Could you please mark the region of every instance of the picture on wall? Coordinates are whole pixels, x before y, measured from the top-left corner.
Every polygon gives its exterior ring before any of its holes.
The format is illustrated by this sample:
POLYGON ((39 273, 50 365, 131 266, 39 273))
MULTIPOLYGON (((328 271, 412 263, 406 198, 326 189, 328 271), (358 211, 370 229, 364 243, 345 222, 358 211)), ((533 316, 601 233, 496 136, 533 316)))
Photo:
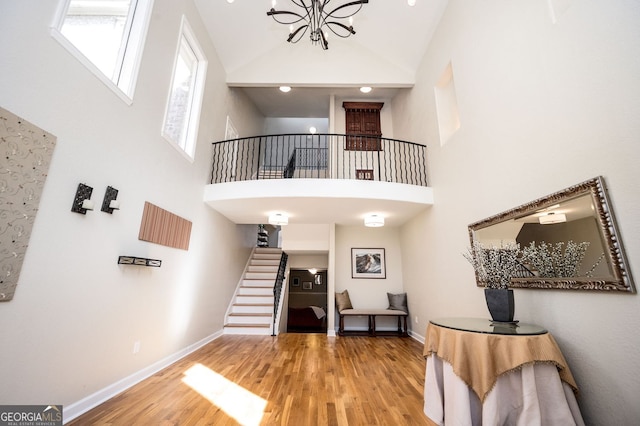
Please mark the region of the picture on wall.
POLYGON ((312 290, 312 282, 310 281, 307 281, 303 282, 303 290, 312 290))
POLYGON ((352 278, 363 278, 386 279, 385 253, 385 248, 351 248, 352 260, 352 278))

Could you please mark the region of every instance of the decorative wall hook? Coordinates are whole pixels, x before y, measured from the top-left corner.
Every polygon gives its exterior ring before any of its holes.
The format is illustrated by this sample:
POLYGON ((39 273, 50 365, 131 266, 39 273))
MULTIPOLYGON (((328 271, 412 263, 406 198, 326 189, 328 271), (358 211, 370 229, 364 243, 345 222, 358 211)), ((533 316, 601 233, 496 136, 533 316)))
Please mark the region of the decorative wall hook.
POLYGON ((93 202, 90 200, 93 188, 81 183, 78 186, 77 191, 75 195, 71 211, 82 214, 86 214, 86 210, 93 210, 94 206, 93 202))
POLYGON ((114 210, 118 210, 120 208, 120 204, 117 200, 118 190, 110 186, 108 186, 105 193, 104 199, 102 204, 101 211, 106 212, 112 214, 114 210))

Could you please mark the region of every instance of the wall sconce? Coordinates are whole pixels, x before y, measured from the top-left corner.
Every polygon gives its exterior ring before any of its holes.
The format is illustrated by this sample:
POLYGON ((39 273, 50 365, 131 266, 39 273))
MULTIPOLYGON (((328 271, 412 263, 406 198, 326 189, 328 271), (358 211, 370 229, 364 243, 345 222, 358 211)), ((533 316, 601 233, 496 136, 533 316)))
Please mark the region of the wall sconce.
POLYGON ((117 200, 118 190, 110 186, 108 186, 105 193, 104 199, 102 205, 101 211, 112 214, 114 210, 118 210, 120 208, 120 204, 117 200))
POLYGON ((283 226, 288 224, 288 217, 286 214, 280 213, 276 213, 269 215, 268 223, 275 226, 283 226))
POLYGON ((539 223, 542 224, 552 224, 566 222, 566 215, 562 213, 556 213, 552 212, 545 215, 539 217, 539 223))
POLYGON ((367 227, 380 227, 384 226, 385 221, 384 217, 376 214, 370 214, 364 217, 364 225, 367 227))
POLYGON ((95 204, 90 200, 93 188, 81 183, 78 186, 77 191, 75 195, 71 211, 82 214, 86 214, 86 210, 93 210, 95 204))

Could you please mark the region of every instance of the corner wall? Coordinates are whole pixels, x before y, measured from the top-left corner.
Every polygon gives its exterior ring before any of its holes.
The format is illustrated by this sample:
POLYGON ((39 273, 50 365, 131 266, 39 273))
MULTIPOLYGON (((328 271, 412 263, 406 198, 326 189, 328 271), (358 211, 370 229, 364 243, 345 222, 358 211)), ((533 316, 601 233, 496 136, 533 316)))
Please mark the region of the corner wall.
POLYGON ((156 0, 142 61, 133 106, 126 105, 49 35, 58 1, 27 0, 18 2, 2 1, 0 17, 0 76, 0 103, 5 108, 57 136, 57 143, 14 300, 0 304, 0 341, 3 378, 0 394, 2 404, 41 404, 55 401, 67 407, 221 332, 225 312, 255 240, 255 227, 236 226, 204 204, 203 192, 210 170, 211 141, 224 139, 226 116, 230 114, 237 128, 248 135, 261 131, 264 119, 241 93, 226 88, 224 72, 191 0, 156 0), (182 14, 186 14, 209 62, 195 162, 189 162, 160 135, 182 14), (193 222, 189 251, 142 242, 137 239, 144 202, 151 202, 193 222), (82 182, 94 188, 92 199, 98 207, 86 216, 69 212, 77 185, 82 182), (162 259, 162 268, 124 266, 116 264, 119 254, 162 259), (121 209, 110 215, 99 211, 107 184, 117 188, 121 209), (133 354, 135 342, 139 342, 139 353, 133 354))
MULTIPOLYGON (((424 335, 429 319, 440 317, 488 317, 482 290, 476 286, 473 271, 462 255, 469 243, 466 225, 601 174, 605 178, 637 287, 640 283, 640 228, 637 160, 640 156, 640 25, 640 6, 634 1, 601 2, 595 0, 564 2, 566 8, 553 24, 548 6, 562 3, 529 0, 514 2, 490 0, 475 2, 451 0, 419 69, 415 88, 394 98, 394 136, 407 140, 426 140, 434 206, 404 226, 401 232, 402 272, 412 314, 419 315, 418 333, 424 335), (434 91, 434 87, 448 63, 452 62, 461 126, 446 145, 440 146, 434 91)), ((569 291, 515 289, 516 316, 520 321, 540 324, 549 329, 561 347, 580 388, 579 402, 586 424, 635 424, 640 417, 640 407, 631 396, 640 393, 640 332, 640 299, 638 295, 569 291)))

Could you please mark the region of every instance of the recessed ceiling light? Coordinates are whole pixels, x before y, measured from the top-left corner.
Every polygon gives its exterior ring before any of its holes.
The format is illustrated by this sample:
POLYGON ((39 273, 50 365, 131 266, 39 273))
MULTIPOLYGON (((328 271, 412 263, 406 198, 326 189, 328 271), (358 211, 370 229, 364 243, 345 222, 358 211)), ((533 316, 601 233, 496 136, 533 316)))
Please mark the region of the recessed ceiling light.
POLYGON ((317 131, 316 127, 312 126, 309 128, 309 132, 312 134, 315 134, 317 131))
POLYGON ((367 93, 371 92, 372 88, 367 86, 363 86, 365 87, 361 87, 360 90, 363 93, 367 93))
POLYGON ((287 86, 281 86, 280 85, 279 90, 285 93, 289 93, 287 92, 291 91, 291 87, 287 86))
POLYGON ((227 0, 227 3, 232 3, 235 1, 233 0, 227 0))
POLYGON ((416 2, 416 0, 408 0, 407 2, 409 6, 415 6, 416 2))

